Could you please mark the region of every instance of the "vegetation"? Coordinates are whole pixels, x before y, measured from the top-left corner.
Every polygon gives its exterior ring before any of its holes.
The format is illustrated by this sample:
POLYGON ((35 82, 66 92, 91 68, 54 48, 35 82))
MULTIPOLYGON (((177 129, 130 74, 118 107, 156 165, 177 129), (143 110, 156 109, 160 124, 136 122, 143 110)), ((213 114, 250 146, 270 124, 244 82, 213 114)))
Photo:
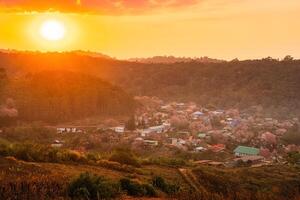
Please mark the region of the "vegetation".
POLYGON ((186 166, 187 164, 186 160, 185 160, 181 158, 175 157, 177 158, 161 157, 152 157, 148 159, 142 161, 143 164, 153 164, 165 166, 174 167, 176 168, 182 166, 186 166))
POLYGON ((282 137, 282 140, 286 142, 287 144, 291 144, 300 145, 300 131, 299 126, 300 125, 296 124, 291 128, 290 128, 286 134, 282 137))
POLYGON ((165 183, 167 182, 164 180, 165 179, 159 176, 157 176, 152 179, 152 185, 157 188, 166 193, 170 195, 173 195, 179 192, 180 186, 176 184, 165 183))
POLYGON ((153 197, 157 196, 155 189, 150 185, 148 184, 140 184, 137 182, 129 180, 131 179, 124 178, 120 180, 120 183, 122 190, 126 191, 128 195, 133 196, 144 196, 153 197))
POLYGON ((6 96, 13 98, 15 101, 19 116, 18 117, 20 120, 27 121, 61 122, 84 118, 93 116, 114 115, 130 115, 134 109, 134 102, 132 97, 119 88, 101 80, 101 79, 91 76, 79 73, 63 71, 45 71, 39 73, 16 79, 10 81, 6 88, 6 96))
MULTIPOLYGON (((22 74, 35 73, 47 70, 68 70, 93 75, 120 86, 128 92, 135 95, 140 95, 157 96, 161 98, 171 100, 194 101, 202 105, 212 105, 218 107, 234 107, 245 108, 255 105, 262 105, 268 115, 276 115, 282 118, 282 113, 294 116, 299 113, 300 107, 299 81, 300 71, 299 65, 300 61, 287 58, 281 61, 270 58, 259 60, 254 60, 238 61, 214 63, 215 62, 187 62, 168 64, 146 64, 134 62, 119 61, 105 58, 95 58, 74 53, 25 53, 18 52, 14 53, 0 53, 1 66, 5 68, 11 76, 15 74, 22 74), (21 67, 19 63, 23 63, 21 67)), ((47 80, 49 82, 56 83, 56 81, 47 80)))
POLYGON ((47 146, 34 143, 11 143, 7 141, 3 140, 0 140, 0 156, 12 156, 19 159, 26 161, 45 162, 73 162, 86 163, 87 161, 86 157, 83 155, 75 151, 64 149, 60 149, 49 147, 47 146))
POLYGON ((208 199, 213 194, 218 194, 219 199, 225 199, 248 200, 252 199, 267 200, 298 199, 300 196, 300 179, 299 168, 295 167, 284 166, 269 166, 256 168, 223 169, 211 167, 200 167, 193 170, 193 174, 197 177, 198 182, 201 186, 201 189, 208 199))
POLYGON ((34 124, 19 126, 15 126, 7 128, 6 127, 1 135, 1 137, 12 142, 26 142, 26 141, 30 142, 34 142, 42 144, 46 144, 53 141, 56 135, 56 133, 53 129, 47 128, 38 123, 32 123, 34 124))
POLYGON ((115 198, 120 195, 120 192, 119 185, 108 180, 103 177, 101 177, 87 173, 83 173, 78 177, 71 182, 68 188, 68 192, 69 196, 73 199, 86 199, 97 200, 104 199, 106 200, 115 198))
POLYGON ((291 163, 293 164, 297 164, 300 165, 300 152, 290 152, 288 155, 288 156, 287 160, 291 163))
POLYGON ((136 167, 140 167, 140 165, 137 159, 133 153, 132 153, 130 149, 124 148, 117 148, 111 156, 109 160, 112 161, 114 161, 123 164, 130 165, 136 167))
POLYGON ((132 131, 136 129, 135 119, 134 116, 131 116, 131 117, 127 122, 125 125, 125 128, 128 130, 132 131))

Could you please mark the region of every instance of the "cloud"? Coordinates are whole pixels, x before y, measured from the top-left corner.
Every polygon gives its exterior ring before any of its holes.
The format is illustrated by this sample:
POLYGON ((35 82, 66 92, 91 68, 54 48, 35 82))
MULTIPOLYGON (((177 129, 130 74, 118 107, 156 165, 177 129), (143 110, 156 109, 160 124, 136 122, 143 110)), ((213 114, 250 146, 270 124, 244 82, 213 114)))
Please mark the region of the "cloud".
POLYGON ((74 12, 86 12, 91 13, 108 15, 127 14, 137 14, 148 13, 156 10, 165 9, 176 9, 183 8, 189 6, 196 5, 200 0, 0 0, 0 7, 2 11, 36 11, 40 12, 47 11, 74 12))

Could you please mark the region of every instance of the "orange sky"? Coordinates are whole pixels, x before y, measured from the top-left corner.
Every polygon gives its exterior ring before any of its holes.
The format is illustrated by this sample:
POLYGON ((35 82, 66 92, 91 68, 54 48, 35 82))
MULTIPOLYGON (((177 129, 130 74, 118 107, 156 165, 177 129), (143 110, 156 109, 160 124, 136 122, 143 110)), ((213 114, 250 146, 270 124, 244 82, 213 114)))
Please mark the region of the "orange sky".
POLYGON ((144 57, 159 55, 190 56, 207 56, 217 58, 232 59, 237 57, 241 59, 268 57, 281 58, 288 54, 300 59, 300 0, 200 0, 188 0, 184 1, 178 0, 149 0, 105 1, 95 0, 39 1, 29 0, 27 5, 20 0, 1 0, 0 5, 0 48, 4 49, 37 50, 47 51, 86 50, 101 52, 117 58, 144 57), (66 28, 66 37, 60 41, 47 41, 40 37, 38 30, 43 22, 50 19, 54 19, 63 23, 66 28))

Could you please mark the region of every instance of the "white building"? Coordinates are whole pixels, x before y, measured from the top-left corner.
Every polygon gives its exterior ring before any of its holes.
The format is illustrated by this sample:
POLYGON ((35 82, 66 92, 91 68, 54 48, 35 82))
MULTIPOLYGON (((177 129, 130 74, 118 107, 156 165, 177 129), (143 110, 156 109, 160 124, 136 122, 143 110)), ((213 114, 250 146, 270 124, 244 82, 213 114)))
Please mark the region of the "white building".
POLYGON ((115 127, 114 130, 116 133, 124 133, 125 131, 125 127, 123 126, 118 126, 120 127, 115 127))

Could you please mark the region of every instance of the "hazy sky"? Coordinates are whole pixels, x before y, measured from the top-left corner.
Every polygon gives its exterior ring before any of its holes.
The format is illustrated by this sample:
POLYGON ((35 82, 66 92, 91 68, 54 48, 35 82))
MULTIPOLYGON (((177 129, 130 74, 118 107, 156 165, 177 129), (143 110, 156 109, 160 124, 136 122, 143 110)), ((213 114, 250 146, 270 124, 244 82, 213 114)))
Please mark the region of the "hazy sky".
POLYGON ((268 57, 281 58, 288 54, 300 59, 300 0, 294 0, 109 0, 66 0, 62 1, 54 0, 47 1, 35 0, 0 0, 0 48, 5 48, 27 50, 58 51, 83 49, 100 52, 119 58, 138 57, 146 57, 158 55, 192 56, 207 56, 217 58, 229 59, 238 58, 243 59, 268 57), (65 38, 60 41, 47 41, 40 36, 39 29, 44 22, 53 19, 63 23, 66 30, 65 38))

